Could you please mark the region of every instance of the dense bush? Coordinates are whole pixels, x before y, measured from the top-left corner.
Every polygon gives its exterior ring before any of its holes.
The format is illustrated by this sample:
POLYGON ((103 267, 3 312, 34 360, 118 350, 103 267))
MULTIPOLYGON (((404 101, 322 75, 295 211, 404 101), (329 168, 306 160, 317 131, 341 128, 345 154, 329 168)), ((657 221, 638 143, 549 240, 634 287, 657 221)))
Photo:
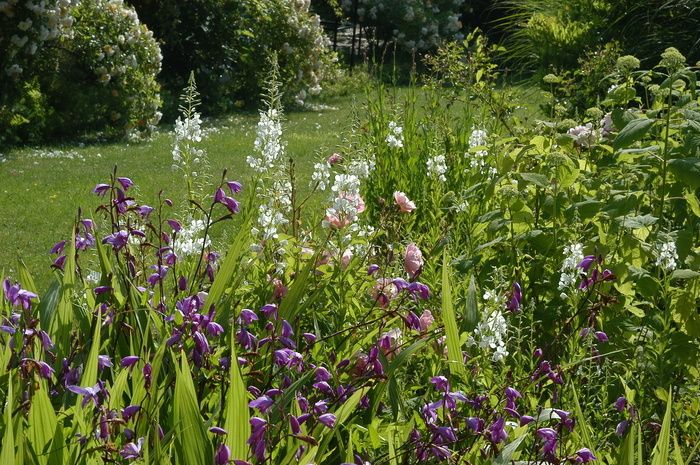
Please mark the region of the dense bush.
POLYGON ((461 18, 464 0, 442 0, 427 2, 416 0, 405 1, 399 0, 359 0, 355 3, 351 0, 341 0, 340 4, 350 19, 372 28, 375 36, 374 40, 385 43, 394 42, 405 49, 423 51, 436 49, 443 41, 463 38, 461 18))
POLYGON ((10 78, 3 80, 0 101, 0 121, 4 121, 1 137, 9 141, 28 140, 35 142, 48 136, 56 137, 73 135, 82 131, 102 130, 108 135, 137 135, 150 132, 159 119, 159 86, 156 81, 161 59, 159 48, 146 26, 140 23, 136 13, 120 0, 83 0, 72 6, 64 1, 35 3, 3 2, 2 26, 9 31, 18 31, 7 41, 0 41, 0 57, 4 74, 10 78))
POLYGON ((154 31, 161 43, 164 57, 162 79, 168 95, 166 113, 173 116, 177 106, 176 96, 187 81, 190 71, 194 72, 202 98, 202 110, 208 113, 222 112, 238 105, 257 102, 271 55, 276 52, 279 61, 281 78, 284 83, 286 99, 304 100, 306 95, 320 92, 322 80, 331 72, 333 57, 327 47, 328 41, 321 28, 318 16, 309 13, 309 0, 262 0, 246 1, 236 0, 154 1, 138 0, 133 2, 140 16, 154 31))

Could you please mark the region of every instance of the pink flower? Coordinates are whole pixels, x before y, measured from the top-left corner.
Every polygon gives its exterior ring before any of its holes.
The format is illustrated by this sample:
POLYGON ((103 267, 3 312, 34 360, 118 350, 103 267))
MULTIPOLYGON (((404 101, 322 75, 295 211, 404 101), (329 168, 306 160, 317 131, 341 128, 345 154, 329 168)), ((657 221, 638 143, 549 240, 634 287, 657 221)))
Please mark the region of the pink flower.
POLYGON ((343 161, 343 158, 341 154, 338 153, 334 153, 327 159, 327 163, 332 166, 339 163, 343 161))
POLYGON ((422 269, 424 263, 421 250, 413 243, 411 243, 407 246, 404 258, 404 266, 405 270, 409 275, 411 279, 415 279, 420 273, 422 269))
POLYGON ((341 267, 342 269, 346 269, 350 263, 354 255, 351 249, 346 249, 343 254, 341 258, 341 267))
POLYGON ((408 198, 406 194, 400 191, 396 191, 394 194, 394 198, 401 212, 409 213, 416 209, 415 203, 408 198))
POLYGON ((272 282, 274 290, 273 291, 273 299, 279 300, 286 296, 288 289, 279 278, 272 278, 272 282))
POLYGON ((325 222, 326 222, 331 226, 336 229, 341 229, 350 224, 349 218, 341 218, 337 215, 333 214, 327 214, 325 218, 325 222))
POLYGON ((425 310, 422 314, 419 319, 419 324, 421 332, 426 332, 434 322, 434 318, 430 310, 425 310))
POLYGON ((388 278, 379 278, 373 288, 372 294, 375 301, 377 301, 382 308, 386 308, 391 300, 398 295, 398 290, 392 279, 388 278))

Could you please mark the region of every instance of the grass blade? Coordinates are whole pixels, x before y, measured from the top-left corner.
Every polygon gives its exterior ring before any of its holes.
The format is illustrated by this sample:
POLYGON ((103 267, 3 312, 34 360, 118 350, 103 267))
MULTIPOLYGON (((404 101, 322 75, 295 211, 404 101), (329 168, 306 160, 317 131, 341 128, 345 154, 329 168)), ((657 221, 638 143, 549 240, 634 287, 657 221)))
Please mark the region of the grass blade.
POLYGON ((670 433, 672 417, 672 389, 669 388, 666 410, 657 442, 652 453, 652 458, 651 465, 669 465, 670 449, 670 433))
POLYGON ((235 332, 231 330, 231 345, 230 382, 229 389, 226 401, 226 413, 225 428, 228 432, 227 443, 231 450, 231 457, 235 460, 247 460, 248 448, 247 441, 250 435, 250 412, 248 406, 246 386, 242 378, 235 348, 235 332))
POLYGON ((196 393, 189 366, 186 357, 182 354, 180 367, 176 369, 176 376, 174 398, 174 414, 175 450, 179 465, 208 465, 212 462, 213 453, 199 409, 196 393))
POLYGON ((458 374, 463 376, 465 374, 458 327, 454 310, 452 296, 451 277, 450 262, 448 253, 446 250, 443 255, 442 280, 442 317, 445 328, 446 340, 448 351, 449 369, 453 375, 458 374))
POLYGON ((4 432, 2 444, 2 450, 0 453, 0 464, 14 464, 15 453, 14 434, 12 420, 13 390, 12 392, 12 379, 10 378, 8 383, 6 401, 4 416, 5 431, 4 432))

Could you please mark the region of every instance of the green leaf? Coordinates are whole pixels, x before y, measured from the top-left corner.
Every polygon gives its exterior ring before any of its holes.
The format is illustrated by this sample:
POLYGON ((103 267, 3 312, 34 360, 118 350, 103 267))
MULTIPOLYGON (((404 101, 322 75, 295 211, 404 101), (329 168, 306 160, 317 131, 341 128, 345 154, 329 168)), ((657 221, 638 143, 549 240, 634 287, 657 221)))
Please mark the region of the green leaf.
POLYGON ((12 378, 9 378, 7 385, 6 403, 4 413, 4 423, 5 429, 2 444, 2 451, 0 451, 0 464, 5 465, 15 464, 15 453, 14 434, 12 421, 13 397, 12 384, 13 386, 12 378))
POLYGON ((465 317, 462 329, 466 331, 471 331, 478 325, 479 320, 476 285, 474 275, 470 276, 469 285, 467 292, 465 306, 465 317))
POLYGON ((442 317, 445 328, 448 352, 449 368, 451 373, 463 375, 465 374, 463 359, 460 343, 460 337, 452 300, 451 274, 449 252, 445 251, 443 255, 442 276, 442 317))
POLYGON ((700 276, 700 272, 688 269, 678 269, 673 271, 672 276, 673 279, 679 279, 683 280, 696 278, 696 277, 700 276))
POLYGON ((548 178, 544 175, 537 173, 519 173, 520 177, 527 182, 530 182, 538 186, 545 188, 549 187, 550 183, 548 178))
POLYGON ((595 456, 594 443, 591 433, 591 429, 586 420, 587 416, 584 416, 578 397, 576 388, 572 383, 572 389, 571 387, 573 397, 575 413, 577 422, 577 432, 583 440, 583 445, 591 450, 595 456))
POLYGON ((692 212, 696 217, 700 217, 700 202, 695 194, 691 190, 686 190, 684 196, 692 212))
MULTIPOLYGON (((33 396, 28 419, 28 439, 40 464, 48 464, 48 447, 51 445, 57 425, 57 418, 48 395, 48 387, 46 382, 42 381, 33 396)), ((62 447, 62 445, 55 444, 54 447, 62 447)))
POLYGON ((635 229, 646 228, 656 223, 659 219, 647 213, 646 215, 643 215, 631 217, 624 217, 621 222, 623 227, 631 229, 635 229))
POLYGON ((29 270, 23 260, 19 258, 18 265, 18 271, 20 280, 23 288, 38 295, 39 294, 38 289, 29 270))
POLYGON ((652 453, 652 458, 651 465, 669 465, 670 447, 670 433, 672 417, 672 389, 669 387, 666 410, 657 442, 652 453))
POLYGON ((668 168, 680 182, 694 189, 700 188, 700 158, 694 158, 691 157, 687 158, 670 160, 668 163, 668 168))
POLYGON ((519 447, 524 440, 528 435, 523 434, 504 447, 500 454, 493 460, 493 465, 508 465, 512 463, 512 457, 519 447))
POLYGON ((628 122, 613 141, 613 146, 615 150, 623 149, 635 142, 642 139, 653 125, 655 121, 654 119, 640 118, 628 122))
MULTIPOLYGON (((181 367, 176 368, 176 374, 173 404, 174 435, 175 451, 180 465, 210 465, 213 455, 213 451, 199 410, 196 392, 187 360, 184 352, 181 356, 181 367)), ((236 363, 236 359, 232 359, 232 366, 236 363)))
POLYGON ((246 386, 242 378, 236 352, 235 337, 235 331, 231 331, 231 338, 230 343, 231 349, 229 377, 230 379, 229 389, 226 400, 226 407, 225 428, 228 432, 227 440, 227 444, 231 450, 231 457, 235 460, 246 460, 248 453, 248 446, 246 442, 250 435, 250 412, 248 406, 246 386))

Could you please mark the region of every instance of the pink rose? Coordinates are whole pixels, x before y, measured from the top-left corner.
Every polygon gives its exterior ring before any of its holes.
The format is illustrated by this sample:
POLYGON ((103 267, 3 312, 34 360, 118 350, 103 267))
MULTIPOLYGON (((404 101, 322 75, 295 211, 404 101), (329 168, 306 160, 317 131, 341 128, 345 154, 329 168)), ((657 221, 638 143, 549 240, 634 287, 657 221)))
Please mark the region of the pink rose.
POLYGON ((408 198, 406 194, 400 191, 394 192, 394 197, 395 201, 399 208, 401 212, 409 213, 416 209, 415 203, 408 198))
POLYGON ((419 324, 421 332, 426 332, 434 322, 434 318, 430 310, 424 310, 423 314, 420 316, 419 320, 419 324))
POLYGON ((405 252, 404 261, 404 266, 405 270, 409 275, 411 279, 415 279, 420 273, 424 264, 421 250, 413 243, 410 243, 407 247, 405 252))

